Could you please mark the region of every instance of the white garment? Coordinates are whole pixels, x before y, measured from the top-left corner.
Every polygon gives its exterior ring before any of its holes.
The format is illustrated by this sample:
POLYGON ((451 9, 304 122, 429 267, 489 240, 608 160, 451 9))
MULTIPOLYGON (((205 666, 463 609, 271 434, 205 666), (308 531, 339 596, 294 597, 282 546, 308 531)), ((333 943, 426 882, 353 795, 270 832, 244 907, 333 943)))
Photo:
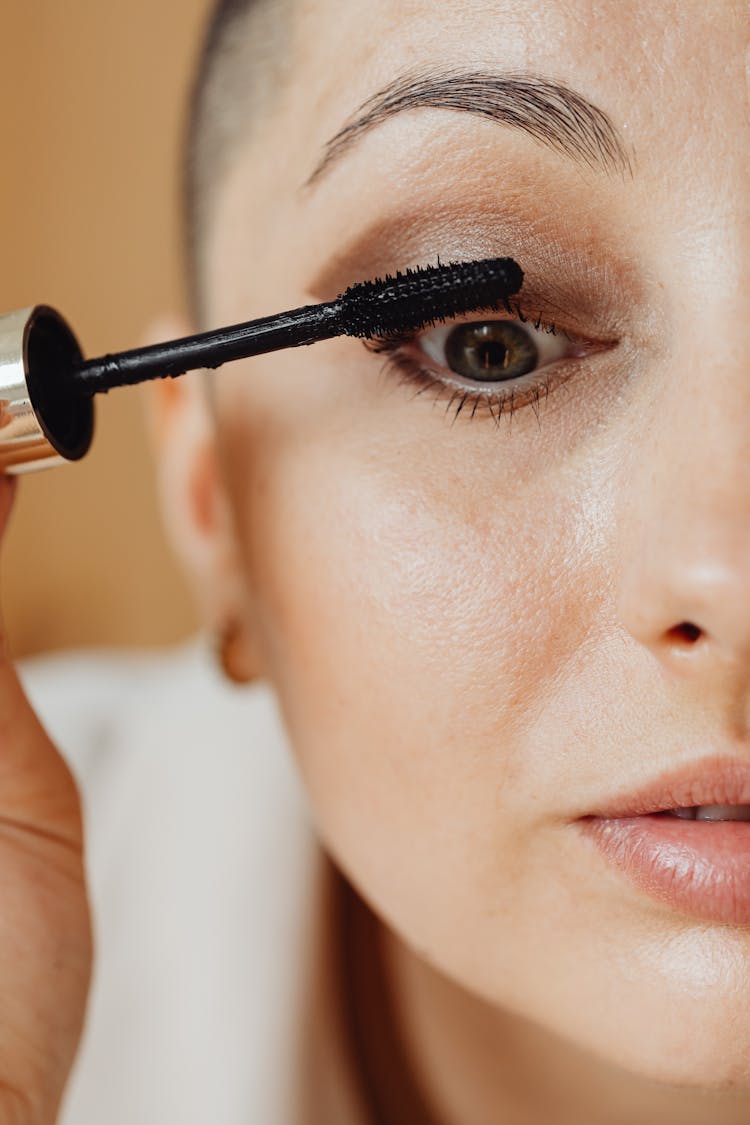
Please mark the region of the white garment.
POLYGON ((316 846, 313 829, 272 691, 263 683, 239 690, 220 677, 204 637, 161 654, 92 651, 39 658, 21 664, 20 673, 33 706, 73 770, 82 792, 96 955, 85 1033, 59 1120, 65 1125, 285 1125, 295 1120, 294 1052, 304 985, 305 947, 314 912, 316 846))

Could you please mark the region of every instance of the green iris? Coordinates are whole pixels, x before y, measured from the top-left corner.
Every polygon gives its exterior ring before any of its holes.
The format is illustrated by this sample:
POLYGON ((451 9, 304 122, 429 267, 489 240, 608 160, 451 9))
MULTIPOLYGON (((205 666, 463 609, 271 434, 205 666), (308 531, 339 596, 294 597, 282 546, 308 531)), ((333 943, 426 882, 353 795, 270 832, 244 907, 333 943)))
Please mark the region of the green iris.
POLYGON ((464 323, 455 326, 447 336, 444 345, 447 364, 456 374, 481 382, 497 382, 517 378, 534 369, 539 359, 538 349, 523 326, 507 320, 464 323))

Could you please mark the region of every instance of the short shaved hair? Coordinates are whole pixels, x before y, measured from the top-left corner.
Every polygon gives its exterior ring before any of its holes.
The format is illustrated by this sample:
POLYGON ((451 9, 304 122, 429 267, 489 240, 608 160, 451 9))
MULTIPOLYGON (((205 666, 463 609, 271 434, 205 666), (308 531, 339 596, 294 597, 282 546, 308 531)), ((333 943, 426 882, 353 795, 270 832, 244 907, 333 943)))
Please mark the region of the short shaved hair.
POLYGON ((252 136, 254 124, 263 118, 263 111, 285 72, 290 53, 292 0, 219 0, 209 17, 191 93, 185 136, 183 174, 183 213, 191 307, 194 318, 200 323, 205 305, 202 287, 204 243, 217 187, 222 181, 239 146, 252 136))

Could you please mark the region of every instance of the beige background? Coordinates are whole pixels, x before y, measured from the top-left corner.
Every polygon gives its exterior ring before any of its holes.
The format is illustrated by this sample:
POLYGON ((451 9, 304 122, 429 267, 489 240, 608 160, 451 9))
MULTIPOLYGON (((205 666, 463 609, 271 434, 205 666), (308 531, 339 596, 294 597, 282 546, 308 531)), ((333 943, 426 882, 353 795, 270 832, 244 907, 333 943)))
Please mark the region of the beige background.
MULTIPOLYGON (((54 305, 70 320, 87 355, 141 344, 150 319, 164 309, 181 308, 184 300, 178 207, 178 156, 188 83, 209 0, 3 0, 0 64, 2 172, 0 176, 0 312, 44 302, 54 305)), ((2 556, 2 613, 13 652, 19 654, 92 644, 153 645, 187 636, 195 624, 187 593, 160 533, 139 389, 121 389, 97 399, 97 431, 92 449, 84 461, 23 478, 2 556)))

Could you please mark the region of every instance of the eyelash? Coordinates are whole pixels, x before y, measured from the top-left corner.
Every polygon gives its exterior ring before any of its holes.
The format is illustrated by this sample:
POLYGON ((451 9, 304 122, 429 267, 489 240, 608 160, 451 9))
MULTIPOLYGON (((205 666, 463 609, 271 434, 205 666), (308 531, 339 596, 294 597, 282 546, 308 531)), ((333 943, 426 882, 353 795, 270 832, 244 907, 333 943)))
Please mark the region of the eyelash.
MULTIPOLYGON (((480 416, 490 416, 498 427, 504 413, 511 419, 516 410, 530 404, 539 423, 538 405, 541 399, 546 399, 559 386, 566 382, 572 372, 556 370, 566 364, 566 357, 538 369, 543 373, 550 366, 550 374, 543 375, 529 374, 533 381, 520 392, 514 387, 490 392, 452 384, 445 380, 405 349, 416 342, 424 330, 396 334, 362 341, 367 350, 385 356, 383 372, 395 375, 400 384, 417 388, 414 398, 434 388, 437 392, 433 401, 436 402, 448 395, 445 414, 452 412, 454 422, 468 404, 473 404, 467 415, 472 420, 480 411, 480 416)), ((534 318, 527 315, 517 301, 505 301, 505 307, 523 323, 530 323, 538 330, 543 330, 554 335, 561 334, 572 342, 581 340, 559 328, 541 313, 534 318)))

